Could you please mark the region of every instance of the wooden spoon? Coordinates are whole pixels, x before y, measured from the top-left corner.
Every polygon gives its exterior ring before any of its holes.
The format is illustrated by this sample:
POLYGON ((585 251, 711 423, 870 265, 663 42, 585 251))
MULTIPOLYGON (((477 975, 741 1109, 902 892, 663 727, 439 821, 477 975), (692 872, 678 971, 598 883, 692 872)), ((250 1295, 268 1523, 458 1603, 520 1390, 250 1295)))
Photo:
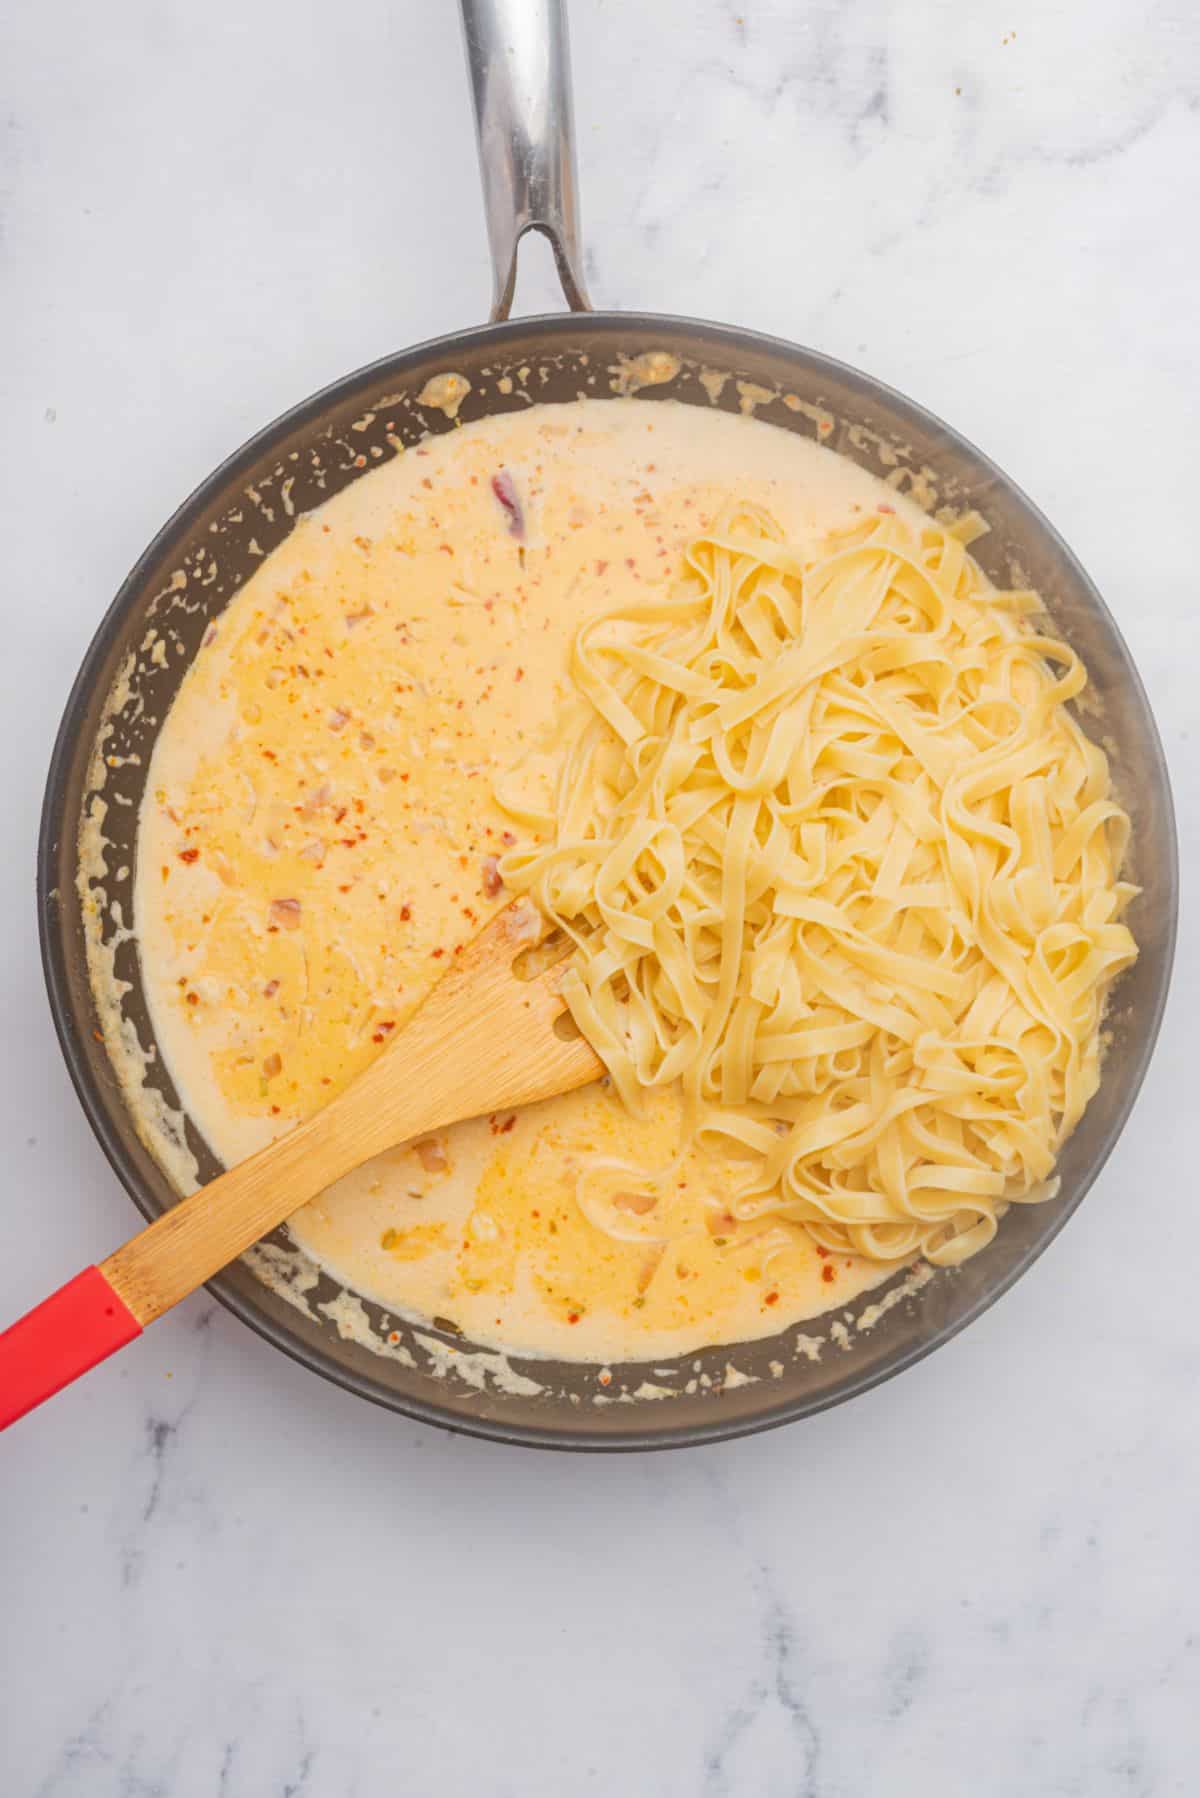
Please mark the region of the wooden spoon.
POLYGON ((539 1100, 588 1084, 604 1071, 593 1050, 579 1035, 554 1029, 566 1011, 558 989, 558 964, 523 979, 518 964, 546 934, 545 924, 529 901, 518 901, 504 909, 465 949, 406 1026, 373 1063, 338 1096, 294 1130, 179 1202, 95 1267, 88 1268, 0 1335, 0 1429, 119 1348, 344 1174, 382 1151, 454 1121, 539 1100))

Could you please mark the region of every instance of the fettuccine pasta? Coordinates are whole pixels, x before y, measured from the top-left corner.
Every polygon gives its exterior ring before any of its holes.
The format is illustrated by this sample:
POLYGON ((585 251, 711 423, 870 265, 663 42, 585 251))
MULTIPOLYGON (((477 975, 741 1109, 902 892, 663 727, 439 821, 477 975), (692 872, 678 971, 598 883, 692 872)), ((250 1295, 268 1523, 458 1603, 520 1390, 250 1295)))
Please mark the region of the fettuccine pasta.
POLYGON ((1137 949, 1121 914, 1134 889, 1119 876, 1130 821, 1112 793, 1106 759, 1068 709, 1087 679, 1074 651, 1034 628, 1035 594, 993 590, 966 549, 978 522, 914 524, 884 508, 809 551, 789 546, 768 513, 744 506, 690 546, 685 578, 668 597, 595 615, 578 632, 570 666, 588 721, 562 758, 554 807, 514 806, 541 841, 509 852, 500 869, 509 887, 528 891, 577 946, 563 994, 627 1106, 636 1113, 650 1088, 680 1084, 690 1138, 745 1167, 730 1208, 739 1221, 768 1214, 803 1225, 820 1246, 885 1262, 957 1263, 989 1242, 1007 1205, 1048 1195, 1058 1151, 1098 1086, 1104 998, 1137 949))

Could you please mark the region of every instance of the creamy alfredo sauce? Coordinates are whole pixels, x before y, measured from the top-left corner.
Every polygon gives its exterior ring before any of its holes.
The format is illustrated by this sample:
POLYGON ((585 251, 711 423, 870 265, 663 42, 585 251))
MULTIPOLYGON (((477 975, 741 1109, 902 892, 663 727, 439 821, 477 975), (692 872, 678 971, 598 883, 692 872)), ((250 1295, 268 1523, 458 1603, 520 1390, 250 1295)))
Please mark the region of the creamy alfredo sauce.
MULTIPOLYGON (((907 503, 846 459, 761 422, 679 405, 615 399, 542 407, 469 425, 407 451, 304 518, 220 617, 184 682, 157 741, 140 822, 135 922, 155 1033, 186 1108, 218 1155, 231 1164, 314 1111, 383 1051, 463 943, 505 902, 494 863, 520 830, 494 796, 497 778, 534 781, 578 718, 566 665, 570 637, 588 612, 664 592, 679 572, 683 550, 732 496, 769 507, 794 541, 815 537, 864 509, 907 503)), ((722 1204, 739 1177, 737 1167, 690 1152, 652 1208, 634 1191, 620 1240, 596 1229, 574 1197, 580 1169, 597 1156, 661 1170, 678 1151, 679 1108, 666 1093, 637 1121, 600 1085, 523 1111, 474 1120, 368 1163, 303 1210, 291 1224, 299 1244, 347 1285, 406 1316, 449 1318, 475 1340, 515 1351, 598 1361, 661 1356, 762 1336, 845 1303, 881 1277, 878 1267, 817 1251, 802 1230, 766 1219, 737 1224, 722 1204)))

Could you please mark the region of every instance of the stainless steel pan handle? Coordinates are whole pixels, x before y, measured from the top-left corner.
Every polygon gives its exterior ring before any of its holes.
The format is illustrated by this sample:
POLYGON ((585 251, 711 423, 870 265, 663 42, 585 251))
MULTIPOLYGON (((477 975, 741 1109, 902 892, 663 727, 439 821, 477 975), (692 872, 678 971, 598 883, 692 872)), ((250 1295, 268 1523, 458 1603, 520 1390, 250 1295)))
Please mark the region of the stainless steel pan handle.
POLYGON ((582 255, 579 241, 574 127, 564 0, 460 0, 476 118, 481 174, 494 280, 491 320, 507 319, 512 304, 519 242, 528 230, 540 230, 551 242, 566 301, 573 311, 591 310, 582 274, 582 255))

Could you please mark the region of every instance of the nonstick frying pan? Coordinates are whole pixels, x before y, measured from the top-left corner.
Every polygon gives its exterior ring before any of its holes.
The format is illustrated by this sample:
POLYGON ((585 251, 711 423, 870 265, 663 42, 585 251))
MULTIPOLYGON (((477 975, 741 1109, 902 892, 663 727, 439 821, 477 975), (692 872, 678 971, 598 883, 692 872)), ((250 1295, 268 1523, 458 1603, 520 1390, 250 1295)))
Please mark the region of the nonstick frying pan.
MULTIPOLYGON (((122 586, 89 648, 67 703, 49 772, 39 848, 38 908, 47 986, 63 1052, 86 1113, 116 1173, 146 1218, 157 1216, 175 1197, 154 1141, 140 1136, 122 1091, 117 1038, 155 1053, 135 942, 128 938, 140 802, 156 733, 207 629, 299 517, 408 446, 456 423, 421 397, 431 377, 453 371, 470 381, 458 420, 626 390, 647 406, 665 399, 735 411, 748 407, 779 428, 812 436, 934 507, 976 508, 991 528, 976 553, 994 581, 1036 586, 1057 628, 1085 658, 1099 712, 1087 724, 1108 746, 1118 787, 1134 818, 1131 876, 1142 888, 1128 915, 1142 953, 1113 993, 1103 1085, 1061 1156, 1059 1197, 1009 1213, 994 1243, 956 1272, 938 1272, 916 1291, 900 1277, 871 1297, 870 1326, 847 1331, 840 1316, 751 1345, 703 1351, 671 1364, 614 1366, 604 1388, 592 1366, 479 1357, 451 1328, 410 1323, 343 1296, 334 1281, 299 1262, 285 1230, 267 1250, 292 1283, 268 1285, 241 1263, 212 1284, 221 1301, 276 1346, 359 1395, 426 1421, 496 1439, 537 1446, 623 1449, 677 1446, 737 1435, 810 1414, 880 1382, 946 1341, 1004 1292, 1051 1241, 1098 1175, 1132 1106, 1147 1068, 1166 996, 1177 913, 1176 842, 1166 766, 1143 688, 1115 623, 1078 561, 1038 510, 983 454, 922 409, 862 374, 809 350, 736 328, 673 317, 591 311, 582 278, 565 24, 560 0, 462 0, 495 285, 490 324, 406 350, 348 376, 268 426, 212 474, 159 533, 122 586), (570 312, 510 322, 519 242, 530 229, 549 238, 570 312), (97 916, 126 989, 118 1017, 99 1017, 89 977, 84 912, 97 916), (106 807, 106 868, 80 872, 79 825, 99 792, 106 807), (174 645, 164 660, 139 653, 151 628, 174 645)), ((222 1170, 189 1121, 185 1137, 204 1180, 222 1170)), ((148 1084, 173 1109, 178 1098, 160 1058, 149 1061, 148 1084)))

